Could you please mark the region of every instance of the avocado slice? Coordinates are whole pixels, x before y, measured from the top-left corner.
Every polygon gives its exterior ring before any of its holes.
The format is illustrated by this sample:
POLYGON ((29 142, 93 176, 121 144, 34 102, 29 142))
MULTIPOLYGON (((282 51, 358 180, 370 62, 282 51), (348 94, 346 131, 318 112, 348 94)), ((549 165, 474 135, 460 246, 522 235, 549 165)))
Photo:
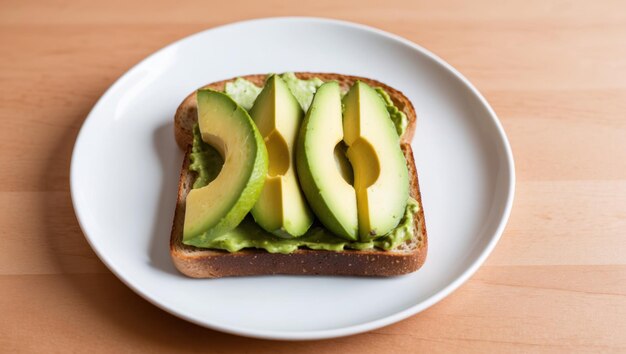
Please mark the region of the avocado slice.
POLYGON ((307 231, 313 222, 314 217, 301 191, 295 170, 294 151, 298 133, 304 114, 298 102, 282 79, 276 75, 272 75, 267 79, 263 89, 255 101, 250 111, 250 115, 257 126, 265 142, 269 156, 269 168, 264 187, 258 200, 251 212, 257 224, 267 231, 279 237, 288 238, 301 236, 307 231))
POLYGON ((346 154, 353 168, 358 214, 359 235, 361 241, 367 241, 386 234, 398 225, 404 213, 409 193, 408 172, 404 155, 400 148, 399 137, 387 110, 384 102, 375 90, 363 82, 357 81, 343 99, 344 106, 343 127, 343 139, 348 147, 346 154))
POLYGON ((299 135, 296 153, 297 171, 301 186, 308 201, 315 214, 326 228, 338 236, 354 241, 358 239, 357 201, 355 190, 346 179, 343 167, 341 173, 336 160, 336 152, 342 152, 341 146, 344 135, 342 123, 342 106, 339 86, 337 82, 327 82, 319 87, 302 124, 299 135))
POLYGON ((248 113, 225 94, 211 90, 199 90, 197 94, 198 114, 198 124, 202 140, 217 150, 223 159, 224 163, 217 177, 204 187, 191 190, 187 196, 183 236, 183 240, 185 244, 203 247, 216 237, 235 228, 243 219, 257 201, 262 189, 268 169, 268 154, 262 137, 248 113))

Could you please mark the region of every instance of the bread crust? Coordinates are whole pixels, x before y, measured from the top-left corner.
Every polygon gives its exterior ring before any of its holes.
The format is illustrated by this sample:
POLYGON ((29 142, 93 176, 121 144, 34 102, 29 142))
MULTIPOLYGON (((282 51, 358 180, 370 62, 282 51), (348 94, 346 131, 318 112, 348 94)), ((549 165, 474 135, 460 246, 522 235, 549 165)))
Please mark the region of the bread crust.
MULTIPOLYGON (((178 145, 186 152, 180 174, 177 200, 170 240, 170 252, 174 265, 181 273, 194 278, 214 278, 232 276, 243 276, 276 274, 309 275, 378 276, 393 276, 414 272, 422 266, 426 259, 428 242, 418 177, 410 144, 414 133, 416 117, 412 104, 401 92, 375 80, 360 77, 326 73, 295 73, 300 80, 317 77, 324 81, 334 80, 339 82, 342 89, 347 90, 355 81, 360 80, 372 86, 382 87, 390 96, 395 105, 406 114, 409 121, 407 129, 401 138, 401 147, 407 162, 410 184, 410 195, 419 202, 420 207, 414 218, 414 238, 400 249, 386 251, 377 249, 360 251, 354 250, 332 251, 301 249, 289 254, 270 253, 264 250, 246 249, 232 253, 225 251, 199 248, 183 244, 182 239, 186 198, 195 178, 194 173, 189 171, 189 157, 193 126, 197 118, 197 104, 193 93, 186 97, 176 111, 174 133, 178 145)), ((266 75, 248 75, 243 77, 259 86, 263 85, 266 75)), ((235 78, 213 83, 203 87, 222 91, 226 83, 235 78)))

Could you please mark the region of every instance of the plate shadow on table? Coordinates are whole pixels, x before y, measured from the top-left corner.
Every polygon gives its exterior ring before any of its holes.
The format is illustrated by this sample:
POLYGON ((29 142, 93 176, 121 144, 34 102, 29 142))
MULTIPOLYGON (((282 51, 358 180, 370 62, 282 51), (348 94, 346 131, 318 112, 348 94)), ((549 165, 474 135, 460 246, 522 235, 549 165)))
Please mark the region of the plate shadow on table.
POLYGON ((154 130, 152 138, 153 146, 158 156, 161 173, 161 185, 158 191, 159 195, 156 207, 154 220, 156 221, 153 227, 151 235, 151 242, 148 251, 151 265, 160 270, 176 276, 183 276, 175 268, 171 259, 169 249, 169 243, 172 225, 176 204, 180 169, 182 164, 182 152, 175 143, 171 143, 174 139, 174 130, 173 121, 160 126, 154 130))
MULTIPOLYGON (((46 238, 39 243, 47 245, 44 256, 50 260, 53 274, 58 281, 57 290, 48 294, 50 303, 72 301, 78 312, 82 312, 93 319, 82 326, 74 328, 77 334, 94 328, 110 328, 110 332, 123 339, 127 339, 136 342, 140 339, 163 351, 174 350, 188 350, 206 347, 206 343, 213 343, 211 348, 234 349, 248 347, 261 341, 227 334, 211 330, 180 319, 152 305, 128 288, 103 265, 89 245, 83 235, 75 215, 70 194, 69 173, 72 150, 81 125, 88 110, 73 113, 72 124, 68 124, 66 129, 58 133, 43 164, 35 171, 42 190, 38 213, 45 226, 45 232, 39 237, 46 238)), ((168 243, 171 218, 162 222, 167 225, 167 239, 159 239, 154 242, 164 242, 162 249, 153 244, 152 250, 155 264, 163 269, 169 267, 171 271, 176 272, 169 258, 168 243)), ((155 139, 171 133, 172 125, 159 128, 155 133, 155 139)), ((158 210, 173 210, 173 204, 158 210)))
MULTIPOLYGON (((68 175, 72 150, 80 126, 87 112, 82 112, 67 129, 60 133, 39 172, 38 179, 45 190, 62 191, 61 193, 42 193, 40 214, 46 226, 45 236, 50 246, 49 256, 61 274, 62 294, 74 303, 78 311, 93 319, 75 331, 90 331, 91 327, 103 328, 120 340, 143 344, 147 348, 169 351, 173 350, 194 351, 204 348, 220 351, 249 351, 253 347, 255 352, 292 352, 300 350, 309 350, 313 347, 324 348, 352 347, 361 340, 362 336, 367 336, 369 341, 384 342, 388 339, 377 331, 362 335, 323 341, 279 342, 241 337, 212 330, 185 321, 154 306, 135 293, 104 267, 88 244, 81 231, 72 206, 68 175), (61 177, 50 180, 50 175, 61 177)), ((172 124, 166 124, 154 130, 152 139, 164 173, 155 216, 159 222, 155 224, 150 246, 146 250, 153 265, 163 271, 179 275, 169 257, 169 237, 176 195, 179 169, 182 162, 179 151, 172 153, 172 148, 179 149, 171 143, 173 137, 172 124), (165 170, 175 165, 176 174, 165 170)))
MULTIPOLYGON (((107 331, 112 335, 124 334, 121 340, 144 344, 144 348, 155 348, 161 351, 178 350, 196 351, 211 349, 217 351, 231 352, 243 351, 274 352, 281 349, 288 351, 305 350, 317 347, 351 346, 362 336, 367 336, 369 340, 386 341, 377 331, 355 337, 341 338, 323 341, 287 342, 275 342, 269 346, 270 341, 236 336, 211 330, 185 321, 154 306, 135 293, 104 267, 88 244, 78 224, 71 201, 68 175, 72 150, 80 127, 88 111, 76 112, 72 123, 57 137, 38 173, 38 179, 45 190, 55 193, 42 193, 40 214, 46 225, 45 237, 50 248, 48 254, 59 272, 64 294, 78 307, 76 311, 85 313, 91 319, 84 328, 76 328, 77 334, 89 330, 94 326, 115 329, 107 331)), ((166 124, 156 128, 152 134, 152 142, 160 160, 162 176, 155 216, 156 222, 151 237, 151 241, 146 250, 152 265, 163 271, 181 276, 174 267, 169 255, 169 240, 182 154, 173 142, 173 124, 166 124)))

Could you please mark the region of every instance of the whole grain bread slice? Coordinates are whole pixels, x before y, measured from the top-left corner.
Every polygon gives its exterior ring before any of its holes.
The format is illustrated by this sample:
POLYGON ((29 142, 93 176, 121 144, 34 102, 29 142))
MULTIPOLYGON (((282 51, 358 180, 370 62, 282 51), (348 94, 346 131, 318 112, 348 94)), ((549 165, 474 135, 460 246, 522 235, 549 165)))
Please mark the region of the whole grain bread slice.
MULTIPOLYGON (((418 177, 410 144, 415 130, 416 116, 412 103, 400 92, 376 80, 352 76, 326 73, 296 73, 297 78, 306 79, 317 77, 324 81, 336 80, 345 91, 358 79, 374 87, 382 87, 390 96, 395 105, 408 116, 409 124, 401 139, 401 146, 408 166, 410 185, 410 194, 418 203, 420 207, 414 216, 413 238, 397 248, 389 251, 376 249, 359 251, 355 250, 334 251, 312 250, 303 248, 289 254, 270 253, 264 250, 246 249, 231 253, 227 251, 199 248, 182 244, 186 197, 196 177, 194 173, 189 171, 189 156, 192 137, 192 129, 197 121, 197 105, 194 93, 188 95, 178 108, 175 117, 175 137, 178 145, 186 152, 181 169, 176 207, 170 241, 170 254, 177 269, 185 275, 196 278, 216 278, 220 277, 280 274, 305 275, 389 276, 407 274, 420 268, 426 259, 428 244, 427 235, 418 177)), ((242 77, 259 86, 263 85, 266 75, 250 75, 242 77)), ((234 80, 234 78, 203 86, 222 91, 226 83, 234 80)))

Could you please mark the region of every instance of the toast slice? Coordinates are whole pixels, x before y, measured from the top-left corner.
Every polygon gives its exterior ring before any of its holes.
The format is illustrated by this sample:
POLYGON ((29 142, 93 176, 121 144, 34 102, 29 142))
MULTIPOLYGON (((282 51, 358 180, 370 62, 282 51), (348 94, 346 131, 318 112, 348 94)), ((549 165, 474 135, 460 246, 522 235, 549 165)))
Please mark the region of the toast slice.
MULTIPOLYGON (((317 77, 324 81, 334 80, 339 82, 341 88, 346 91, 355 81, 360 80, 374 87, 382 87, 390 96, 396 107, 405 113, 409 122, 407 129, 401 138, 401 147, 407 163, 410 185, 410 195, 419 203, 419 209, 414 218, 414 237, 396 249, 387 251, 378 249, 333 251, 313 250, 302 248, 290 254, 270 253, 264 250, 246 249, 232 253, 226 251, 200 248, 186 245, 182 243, 186 199, 195 179, 195 173, 189 171, 189 156, 192 139, 192 129, 197 121, 197 102, 193 93, 186 97, 177 110, 175 117, 175 138, 180 148, 186 151, 180 175, 176 207, 170 241, 170 253, 174 264, 181 273, 193 278, 214 278, 232 276, 266 275, 274 274, 309 275, 386 276, 392 276, 410 273, 420 268, 426 259, 428 241, 417 172, 410 143, 414 134, 416 115, 411 102, 400 92, 375 80, 353 76, 325 73, 296 73, 297 78, 306 79, 317 77)), ((263 85, 266 75, 241 76, 259 86, 263 85)), ((222 91, 226 83, 235 78, 203 86, 222 91)))

